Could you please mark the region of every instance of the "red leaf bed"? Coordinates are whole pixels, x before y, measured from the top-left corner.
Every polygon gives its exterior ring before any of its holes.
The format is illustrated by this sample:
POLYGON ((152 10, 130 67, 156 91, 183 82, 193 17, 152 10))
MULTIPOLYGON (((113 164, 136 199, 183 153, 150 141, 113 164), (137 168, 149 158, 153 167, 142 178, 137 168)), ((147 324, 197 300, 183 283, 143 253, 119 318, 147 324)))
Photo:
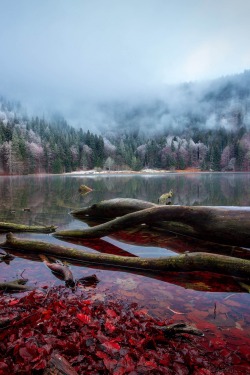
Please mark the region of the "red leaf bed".
POLYGON ((250 374, 249 365, 250 356, 248 342, 243 343, 239 340, 227 341, 205 326, 196 327, 204 331, 205 337, 197 337, 184 334, 175 337, 167 338, 154 326, 163 326, 174 321, 162 321, 155 319, 149 315, 147 309, 141 308, 138 304, 115 300, 110 297, 104 301, 90 300, 85 292, 74 292, 61 286, 48 289, 38 290, 27 293, 19 299, 12 296, 1 294, 0 299, 0 319, 4 327, 0 328, 0 375, 19 374, 43 374, 53 353, 57 353, 64 357, 72 366, 78 374, 108 374, 121 375, 152 374, 207 375, 211 374, 222 375, 250 374))

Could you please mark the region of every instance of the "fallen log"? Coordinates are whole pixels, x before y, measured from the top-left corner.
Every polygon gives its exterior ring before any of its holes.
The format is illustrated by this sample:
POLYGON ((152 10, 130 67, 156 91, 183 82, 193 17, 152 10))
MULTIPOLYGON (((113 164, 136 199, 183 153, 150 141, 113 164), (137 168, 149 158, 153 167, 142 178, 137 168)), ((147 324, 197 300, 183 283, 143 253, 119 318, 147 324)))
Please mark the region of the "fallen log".
POLYGON ((30 287, 25 285, 28 280, 26 279, 19 279, 8 282, 1 282, 0 285, 0 290, 4 290, 6 292, 19 292, 30 291, 34 289, 30 287))
MULTIPOLYGON (((146 269, 126 268, 119 267, 119 271, 129 273, 133 275, 138 275, 157 280, 167 283, 183 287, 186 289, 190 289, 200 291, 231 293, 241 293, 247 291, 249 292, 248 280, 228 275, 215 274, 214 272, 203 272, 204 279, 201 283, 201 277, 200 272, 171 272, 157 271, 157 272, 146 269)), ((69 261, 70 265, 78 267, 82 267, 83 265, 91 269, 114 271, 115 267, 104 263, 104 264, 87 263, 80 260, 71 258, 69 261)), ((41 255, 35 252, 31 252, 11 249, 11 253, 20 258, 36 262, 42 262, 41 255)), ((82 284, 82 282, 76 279, 76 285, 82 284)), ((87 284, 83 283, 84 286, 87 284)), ((79 279, 83 280, 84 278, 79 279)))
POLYGON ((55 226, 31 226, 20 224, 5 222, 0 222, 0 232, 11 232, 9 231, 16 232, 30 232, 47 233, 51 233, 55 231, 57 227, 55 226))
MULTIPOLYGON (((114 239, 121 242, 142 247, 157 247, 166 249, 179 254, 187 251, 192 252, 202 252, 213 253, 246 259, 250 260, 250 251, 246 248, 238 246, 234 246, 213 242, 206 240, 168 231, 164 227, 160 229, 160 223, 158 227, 145 225, 135 226, 131 228, 127 228, 111 234, 108 238, 114 239)), ((110 247, 109 242, 105 241, 105 237, 100 239, 98 238, 83 238, 63 237, 64 241, 74 244, 86 246, 101 252, 117 255, 128 256, 136 256, 120 249, 117 245, 114 248, 110 247), (101 243, 105 246, 101 248, 101 243)), ((87 218, 83 221, 91 227, 98 225, 103 222, 98 219, 87 218)))
POLYGON ((129 228, 141 224, 145 224, 155 226, 159 223, 166 228, 166 230, 211 241, 233 245, 246 247, 250 247, 250 207, 223 207, 201 206, 158 206, 137 211, 109 221, 91 228, 87 228, 82 230, 76 230, 60 231, 53 234, 57 237, 92 238, 99 238, 113 233, 122 229, 129 228))
POLYGON ((97 218, 113 218, 125 215, 133 212, 140 211, 144 209, 154 207, 158 207, 158 205, 153 203, 141 200, 136 199, 124 198, 115 198, 113 199, 100 201, 100 202, 89 207, 82 208, 78 210, 71 211, 71 214, 75 217, 79 219, 84 219, 88 217, 97 218))
POLYGON ((125 257, 113 255, 102 255, 89 253, 76 249, 39 241, 15 238, 11 232, 6 235, 6 241, 0 245, 3 249, 10 249, 34 253, 51 255, 56 257, 77 260, 91 264, 98 264, 127 269, 146 270, 154 272, 160 271, 167 272, 176 272, 209 271, 211 272, 249 278, 250 276, 250 261, 221 255, 205 253, 193 253, 169 257, 153 258, 125 257))

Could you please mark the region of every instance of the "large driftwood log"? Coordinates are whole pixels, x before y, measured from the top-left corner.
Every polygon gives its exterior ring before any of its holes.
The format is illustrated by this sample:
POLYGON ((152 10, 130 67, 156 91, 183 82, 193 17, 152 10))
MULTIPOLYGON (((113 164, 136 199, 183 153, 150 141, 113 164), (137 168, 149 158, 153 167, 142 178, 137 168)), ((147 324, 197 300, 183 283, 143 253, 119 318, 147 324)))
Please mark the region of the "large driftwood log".
MULTIPOLYGON (((250 247, 250 207, 223 207, 201 206, 154 206, 149 208, 143 209, 117 218, 91 228, 81 230, 63 231, 56 232, 54 236, 61 237, 99 238, 113 233, 122 229, 131 227, 141 224, 145 224, 153 226, 160 225, 168 231, 174 232, 220 243, 246 247, 250 247)), ((95 207, 93 206, 87 211, 89 216, 95 207)), ((110 212, 108 207, 106 212, 110 212)), ((104 210, 104 204, 101 205, 104 210)), ((100 214, 100 209, 97 210, 100 214)))
POLYGON ((9 231, 16 232, 30 232, 47 233, 51 233, 55 231, 57 227, 53 226, 31 226, 20 224, 5 222, 0 222, 0 232, 11 232, 9 231))
MULTIPOLYGON (((148 247, 157 247, 167 249, 179 254, 186 252, 203 252, 221 254, 250 260, 250 251, 246 248, 238 246, 213 242, 206 240, 193 237, 168 231, 163 228, 144 225, 139 225, 131 228, 127 228, 111 234, 107 239, 110 238, 129 244, 147 248, 148 247)), ((105 238, 75 238, 71 237, 69 238, 63 237, 64 241, 92 248, 100 252, 117 255, 132 256, 133 255, 123 250, 121 251, 118 246, 111 248, 109 242, 105 241, 105 238), (105 246, 100 247, 101 243, 105 246)), ((92 227, 101 223, 103 221, 87 218, 83 221, 92 227)))
POLYGON ((71 211, 71 214, 75 217, 83 220, 87 217, 98 218, 114 218, 145 209, 147 208, 158 207, 158 205, 153 203, 141 200, 136 199, 124 198, 115 198, 113 199, 100 201, 100 202, 89 207, 82 208, 78 210, 71 211))
POLYGON ((0 245, 3 249, 10 249, 34 253, 51 255, 57 257, 77 260, 91 264, 98 264, 111 266, 119 268, 125 268, 140 270, 146 270, 155 272, 160 271, 186 272, 197 271, 208 271, 223 274, 227 274, 242 277, 250 278, 250 261, 221 255, 204 253, 194 253, 171 257, 153 258, 126 257, 111 255, 103 255, 88 253, 74 248, 70 248, 53 244, 40 241, 35 241, 15 238, 12 233, 6 234, 6 241, 0 245))

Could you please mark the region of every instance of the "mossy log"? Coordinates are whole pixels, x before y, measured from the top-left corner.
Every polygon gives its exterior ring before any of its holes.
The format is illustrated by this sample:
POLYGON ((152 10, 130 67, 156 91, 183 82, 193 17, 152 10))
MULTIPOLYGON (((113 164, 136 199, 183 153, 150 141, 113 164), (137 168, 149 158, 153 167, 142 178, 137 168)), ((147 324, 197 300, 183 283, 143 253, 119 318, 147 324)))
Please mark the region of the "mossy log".
MULTIPOLYGON (((81 230, 61 231, 55 233, 55 237, 60 237, 99 238, 113 233, 122 229, 130 228, 136 225, 145 224, 152 226, 158 225, 167 231, 171 231, 177 233, 199 238, 210 241, 238 246, 250 247, 250 207, 224 207, 202 206, 156 206, 130 213, 94 227, 81 230)), ((95 208, 92 206, 91 211, 95 208)), ((90 213, 90 209, 87 211, 90 213)))
POLYGON ((72 259, 91 264, 98 264, 111 266, 119 268, 142 270, 146 270, 155 272, 160 271, 184 272, 201 271, 208 271, 217 273, 249 278, 250 276, 250 261, 221 255, 205 253, 193 253, 170 257, 152 258, 126 257, 111 255, 103 255, 88 253, 74 248, 70 248, 45 242, 22 239, 15 238, 12 233, 6 234, 6 241, 0 245, 3 249, 10 249, 33 253, 44 254, 62 258, 72 259))
MULTIPOLYGON (((157 272, 145 269, 119 267, 118 271, 128 273, 132 275, 139 275, 151 279, 160 281, 187 289, 205 292, 218 293, 250 293, 250 280, 229 275, 216 274, 213 272, 203 272, 204 278, 201 280, 200 272, 171 272, 157 271, 157 272)), ((90 272, 97 269, 100 270, 113 271, 118 268, 111 265, 97 263, 99 264, 89 263, 70 258, 72 259, 67 259, 70 266, 79 267, 86 266, 90 272)), ((19 258, 31 261, 32 262, 42 262, 39 254, 33 252, 31 253, 12 249, 11 252, 19 258)), ((76 285, 82 284, 84 286, 92 286, 98 284, 92 278, 93 273, 90 276, 93 282, 85 282, 82 277, 80 280, 75 278, 76 285)), ((86 276, 87 280, 89 276, 86 276)))
POLYGON ((8 282, 1 282, 0 285, 0 290, 2 290, 6 292, 21 292, 33 290, 34 289, 30 287, 25 285, 28 280, 26 279, 18 279, 8 282))
MULTIPOLYGON (((119 267, 119 271, 129 273, 133 275, 139 275, 171 284, 183 287, 186 289, 201 291, 235 293, 249 292, 249 283, 247 279, 238 278, 234 276, 230 275, 215 274, 214 272, 203 272, 204 278, 201 280, 200 272, 173 272, 157 271, 157 272, 146 269, 130 268, 125 268, 119 267)), ((114 271, 115 267, 106 263, 102 264, 87 263, 77 259, 68 259, 61 257, 62 262, 65 259, 71 266, 80 267, 85 266, 91 269, 114 271)), ((12 248, 10 251, 17 257, 25 260, 37 262, 42 262, 41 255, 36 252, 30 252, 12 248)), ((79 279, 75 280, 77 284, 82 283, 79 279)), ((55 259, 55 258, 48 255, 48 259, 55 259)), ((87 284, 83 283, 84 287, 87 284)))
POLYGON ((0 232, 11 232, 9 231, 16 232, 30 232, 47 233, 51 233, 55 231, 57 227, 55 226, 31 226, 20 224, 5 222, 0 222, 0 232))

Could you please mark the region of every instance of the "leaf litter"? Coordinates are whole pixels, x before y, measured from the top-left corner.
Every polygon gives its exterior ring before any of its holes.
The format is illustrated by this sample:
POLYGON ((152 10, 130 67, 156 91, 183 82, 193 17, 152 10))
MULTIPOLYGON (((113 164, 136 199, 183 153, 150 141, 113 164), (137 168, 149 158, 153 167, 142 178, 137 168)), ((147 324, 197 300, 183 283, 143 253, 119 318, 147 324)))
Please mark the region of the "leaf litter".
POLYGON ((234 341, 219 331, 215 325, 204 322, 202 318, 195 321, 194 316, 191 312, 184 317, 174 315, 168 321, 155 318, 151 316, 148 309, 138 304, 122 300, 116 300, 109 295, 103 300, 91 299, 89 294, 81 290, 73 291, 62 286, 55 286, 44 292, 37 290, 27 293, 19 298, 0 294, 0 319, 9 319, 4 327, 0 327, 0 375, 15 374, 42 374, 48 365, 52 355, 57 354, 66 359, 78 374, 111 374, 120 375, 127 374, 131 375, 142 374, 215 374, 219 375, 236 374, 248 374, 250 355, 248 350, 250 339, 242 343, 242 324, 240 329, 234 328, 234 341), (194 326, 205 333, 204 337, 192 337, 187 334, 178 335, 170 338, 165 336, 161 328, 172 323, 187 321, 191 318, 194 326))

